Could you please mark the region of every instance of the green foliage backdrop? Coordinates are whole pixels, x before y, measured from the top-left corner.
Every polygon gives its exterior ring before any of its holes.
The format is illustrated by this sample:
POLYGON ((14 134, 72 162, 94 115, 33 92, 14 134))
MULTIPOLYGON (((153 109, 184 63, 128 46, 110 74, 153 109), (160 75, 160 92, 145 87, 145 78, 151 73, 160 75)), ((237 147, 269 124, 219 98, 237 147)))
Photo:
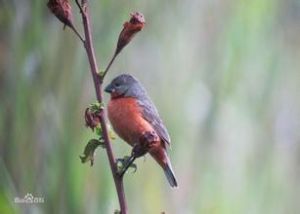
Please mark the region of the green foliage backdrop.
MULTIPOLYGON (((190 213, 219 214, 248 213, 293 214, 299 212, 300 182, 300 36, 300 2, 296 0, 226 0, 222 1, 198 0, 179 1, 138 0, 122 1, 95 0, 91 3, 93 32, 97 56, 101 69, 105 67, 114 50, 119 32, 132 11, 139 11, 145 14, 146 25, 117 59, 106 79, 106 83, 119 73, 130 73, 138 77, 145 86, 156 104, 172 138, 172 148, 170 154, 179 183, 179 189, 171 190, 162 171, 150 157, 138 159, 138 172, 126 175, 125 186, 130 213, 190 213)), ((105 151, 98 148, 93 168, 81 163, 79 157, 85 144, 93 135, 84 126, 83 114, 86 106, 96 99, 86 57, 80 42, 69 29, 62 31, 62 26, 48 11, 45 0, 0 0, 0 213, 111 213, 119 206, 105 151), (15 204, 14 197, 23 197, 27 192, 44 198, 44 204, 15 204)), ((128 153, 131 149, 123 142, 115 139, 113 146, 118 157, 128 153)), ((76 24, 81 32, 80 18, 76 15, 76 24)), ((79 12, 72 1, 74 13, 79 12)))

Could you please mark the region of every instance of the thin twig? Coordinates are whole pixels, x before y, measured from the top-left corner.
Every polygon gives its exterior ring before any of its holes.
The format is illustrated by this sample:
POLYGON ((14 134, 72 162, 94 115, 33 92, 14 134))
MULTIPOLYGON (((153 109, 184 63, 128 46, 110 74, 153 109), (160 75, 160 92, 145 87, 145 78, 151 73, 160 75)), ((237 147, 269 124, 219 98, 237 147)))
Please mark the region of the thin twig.
MULTIPOLYGON (((82 19, 84 28, 85 38, 86 39, 85 43, 85 47, 89 62, 90 66, 96 93, 96 96, 99 103, 102 103, 103 99, 102 81, 101 80, 98 72, 98 68, 94 51, 90 23, 90 18, 89 11, 87 5, 87 0, 82 0, 82 19)), ((103 138, 106 145, 106 150, 114 180, 118 196, 120 207, 121 214, 127 214, 127 207, 122 177, 118 176, 117 171, 117 167, 111 144, 109 137, 107 128, 106 124, 106 120, 104 112, 102 111, 100 119, 101 129, 102 127, 103 138)), ((77 0, 76 1, 78 4, 77 0)))
POLYGON ((74 32, 83 43, 85 43, 85 41, 78 31, 77 30, 72 24, 71 26, 69 26, 74 32))
POLYGON ((75 0, 76 3, 79 9, 81 14, 85 13, 84 12, 81 5, 80 4, 78 0, 75 0))
POLYGON ((118 54, 116 53, 118 52, 115 52, 112 58, 107 66, 105 70, 101 76, 101 80, 102 82, 105 76, 109 70, 115 59, 118 54))

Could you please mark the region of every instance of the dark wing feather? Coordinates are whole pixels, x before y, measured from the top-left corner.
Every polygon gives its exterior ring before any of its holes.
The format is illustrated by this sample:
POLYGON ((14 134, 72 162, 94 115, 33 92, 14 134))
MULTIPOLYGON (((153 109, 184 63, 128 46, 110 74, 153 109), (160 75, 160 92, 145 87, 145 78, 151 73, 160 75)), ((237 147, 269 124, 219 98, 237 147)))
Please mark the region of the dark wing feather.
POLYGON ((148 97, 144 97, 144 99, 143 100, 139 100, 138 103, 142 110, 142 114, 145 120, 149 122, 152 125, 154 129, 165 144, 165 146, 166 148, 166 145, 170 145, 171 140, 167 130, 162 121, 160 118, 160 117, 156 108, 152 102, 148 97))

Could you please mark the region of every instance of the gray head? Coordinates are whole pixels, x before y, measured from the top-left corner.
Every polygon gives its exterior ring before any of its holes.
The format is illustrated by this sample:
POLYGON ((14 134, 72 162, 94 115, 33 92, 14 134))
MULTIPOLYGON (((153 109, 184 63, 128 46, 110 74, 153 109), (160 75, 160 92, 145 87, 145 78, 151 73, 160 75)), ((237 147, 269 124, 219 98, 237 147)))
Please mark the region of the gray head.
POLYGON ((146 93, 145 90, 138 80, 132 76, 128 74, 121 74, 112 80, 110 84, 105 88, 106 93, 110 93, 112 98, 129 97, 133 97, 141 100, 146 93))

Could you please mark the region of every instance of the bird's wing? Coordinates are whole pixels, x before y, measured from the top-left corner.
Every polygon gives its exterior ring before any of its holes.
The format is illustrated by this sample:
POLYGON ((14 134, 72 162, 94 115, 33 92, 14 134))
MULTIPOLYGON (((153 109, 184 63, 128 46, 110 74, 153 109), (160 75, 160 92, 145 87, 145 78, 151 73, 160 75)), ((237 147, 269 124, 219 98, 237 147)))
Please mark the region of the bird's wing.
POLYGON ((138 103, 142 110, 142 114, 145 120, 149 122, 153 127, 154 129, 165 144, 165 148, 167 144, 168 145, 170 146, 170 141, 171 143, 170 137, 167 130, 162 121, 160 118, 160 117, 156 108, 152 102, 149 98, 146 98, 141 101, 140 99, 138 102, 138 103))

